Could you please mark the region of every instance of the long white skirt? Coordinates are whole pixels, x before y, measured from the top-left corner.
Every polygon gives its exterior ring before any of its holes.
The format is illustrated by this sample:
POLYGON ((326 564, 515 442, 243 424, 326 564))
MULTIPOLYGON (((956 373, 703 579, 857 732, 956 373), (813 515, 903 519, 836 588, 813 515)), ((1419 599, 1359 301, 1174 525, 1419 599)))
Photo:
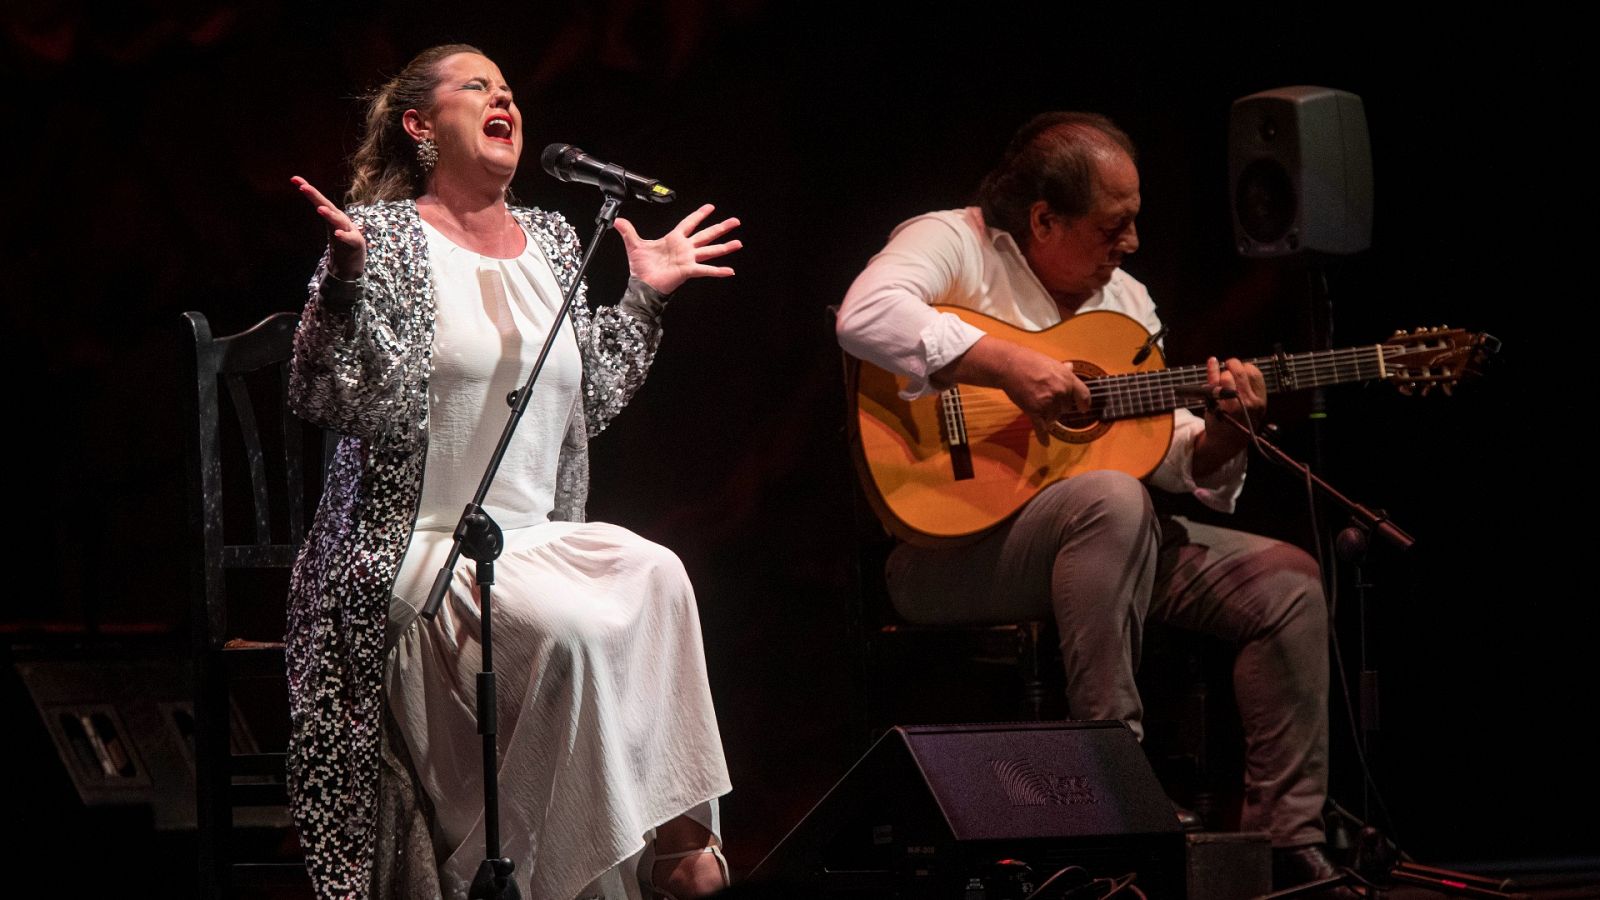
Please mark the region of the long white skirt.
MULTIPOLYGON (((638 897, 632 866, 657 825, 686 813, 717 833, 715 799, 731 789, 708 686, 697 611, 691 586, 676 555, 619 527, 602 523, 554 522, 506 533, 506 549, 496 564, 493 598, 502 853, 516 862, 516 880, 524 898, 638 897)), ((463 898, 485 854, 480 739, 476 729, 476 678, 481 664, 480 619, 473 564, 463 558, 436 620, 415 620, 399 636, 389 658, 389 702, 433 810, 443 896, 463 898)), ((449 550, 450 534, 418 531, 395 591, 398 602, 417 607, 449 550)))

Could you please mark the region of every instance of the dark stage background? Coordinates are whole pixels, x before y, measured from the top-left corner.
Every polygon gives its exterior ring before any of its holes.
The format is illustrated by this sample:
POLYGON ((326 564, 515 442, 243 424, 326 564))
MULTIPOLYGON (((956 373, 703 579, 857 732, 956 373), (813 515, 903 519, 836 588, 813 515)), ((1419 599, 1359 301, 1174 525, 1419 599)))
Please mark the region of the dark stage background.
MULTIPOLYGON (((1092 108, 1118 120, 1142 148, 1142 249, 1128 265, 1161 303, 1173 362, 1307 348, 1310 334, 1302 264, 1238 260, 1228 228, 1225 137, 1230 100, 1268 87, 1320 83, 1363 96, 1372 136, 1378 210, 1372 250, 1331 265, 1339 345, 1379 339, 1395 328, 1448 323, 1492 331, 1507 344, 1499 370, 1450 397, 1403 398, 1381 385, 1332 393, 1325 471, 1353 495, 1390 513, 1421 540, 1414 554, 1376 563, 1374 650, 1383 670, 1385 724, 1377 765, 1401 839, 1416 856, 1441 862, 1600 854, 1594 750, 1593 598, 1576 577, 1591 500, 1577 458, 1585 414, 1560 409, 1588 392, 1566 388, 1588 350, 1589 267, 1575 237, 1593 199, 1575 152, 1576 23, 1522 5, 1502 20, 1319 3, 1209 12, 1068 4, 828 5, 735 0, 619 3, 373 5, 145 2, 98 14, 75 2, 28 4, 3 13, 12 161, 6 168, 6 353, 13 376, 8 494, 21 518, 3 627, 24 644, 97 621, 114 635, 180 628, 188 595, 180 434, 178 313, 202 309, 224 333, 300 303, 324 233, 287 179, 299 173, 333 194, 356 141, 357 95, 430 43, 461 40, 481 45, 507 73, 525 115, 526 153, 514 190, 523 201, 562 210, 587 235, 596 193, 547 179, 535 165, 539 147, 561 140, 667 180, 684 200, 677 209, 628 212, 653 235, 703 199, 744 220, 736 279, 691 285, 671 306, 660 361, 627 414, 595 443, 593 516, 621 523, 679 552, 699 591, 710 671, 736 788, 723 807, 735 864, 751 867, 865 748, 854 617, 860 591, 837 351, 827 311, 896 223, 920 211, 961 205, 1018 123, 1041 109, 1092 108)), ((38 736, 37 716, 14 685, 5 712, 28 748, 20 796, 45 822, 11 849, 41 865, 64 858, 76 800, 38 736)), ((1256 462, 1238 523, 1306 545, 1310 529, 1297 484, 1256 462)), ((625 274, 615 238, 598 255, 591 296, 615 297, 625 274)), ((1273 405, 1291 449, 1311 447, 1303 401, 1273 405)), ((1360 785, 1341 748, 1334 792, 1354 805, 1360 785)))

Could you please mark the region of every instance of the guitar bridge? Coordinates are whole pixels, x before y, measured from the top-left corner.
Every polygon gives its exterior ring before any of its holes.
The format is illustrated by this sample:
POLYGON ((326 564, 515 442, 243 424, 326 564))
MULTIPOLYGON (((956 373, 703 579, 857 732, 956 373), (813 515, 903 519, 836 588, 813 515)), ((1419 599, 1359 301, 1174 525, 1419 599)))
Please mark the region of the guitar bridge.
POLYGON ((940 425, 949 454, 954 480, 968 480, 974 477, 970 446, 968 439, 963 405, 959 387, 953 387, 941 393, 940 404, 940 425))

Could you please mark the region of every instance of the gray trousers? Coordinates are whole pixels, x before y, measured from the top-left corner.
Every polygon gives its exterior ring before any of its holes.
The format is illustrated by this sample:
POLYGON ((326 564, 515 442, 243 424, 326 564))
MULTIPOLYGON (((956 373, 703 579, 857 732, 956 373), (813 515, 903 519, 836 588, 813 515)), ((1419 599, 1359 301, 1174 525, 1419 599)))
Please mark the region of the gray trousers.
POLYGON ((1283 542, 1154 513, 1145 485, 1124 473, 1087 472, 1047 488, 1008 524, 972 546, 938 551, 902 545, 891 555, 886 572, 891 599, 905 619, 922 625, 1015 621, 1054 616, 1059 628, 1069 710, 1075 719, 1123 720, 1142 738, 1142 705, 1135 683, 1145 622, 1160 622, 1221 637, 1236 646, 1233 680, 1246 742, 1243 829, 1269 831, 1274 846, 1297 846, 1324 840, 1322 809, 1327 789, 1328 615, 1316 564, 1306 553, 1283 542))

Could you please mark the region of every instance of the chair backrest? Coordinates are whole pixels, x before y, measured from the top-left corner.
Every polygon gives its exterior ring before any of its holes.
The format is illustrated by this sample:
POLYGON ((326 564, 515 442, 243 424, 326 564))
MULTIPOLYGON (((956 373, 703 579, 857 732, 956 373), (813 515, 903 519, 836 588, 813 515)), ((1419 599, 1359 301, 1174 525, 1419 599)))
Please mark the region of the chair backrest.
POLYGON ((197 640, 214 647, 227 639, 226 575, 230 569, 288 569, 305 535, 307 492, 305 450, 307 427, 294 417, 287 405, 288 366, 299 315, 278 312, 239 334, 215 337, 204 314, 189 311, 183 315, 193 343, 189 386, 185 393, 190 407, 189 468, 191 538, 200 551, 193 567, 195 584, 194 629, 197 640), (249 490, 225 491, 225 485, 236 485, 249 490))
MULTIPOLYGON (((850 486, 851 527, 856 554, 854 562, 859 599, 858 625, 871 633, 903 622, 890 601, 884 572, 887 560, 897 543, 894 537, 886 530, 868 498, 862 483, 862 473, 856 459, 856 447, 850 446, 848 451, 852 459, 844 462, 849 468, 846 478, 850 486)), ((849 445, 857 440, 858 423, 850 420, 855 407, 854 394, 856 387, 855 373, 858 362, 846 352, 840 350, 845 420, 842 424, 849 445)), ((830 327, 837 314, 837 307, 828 307, 830 327)))

